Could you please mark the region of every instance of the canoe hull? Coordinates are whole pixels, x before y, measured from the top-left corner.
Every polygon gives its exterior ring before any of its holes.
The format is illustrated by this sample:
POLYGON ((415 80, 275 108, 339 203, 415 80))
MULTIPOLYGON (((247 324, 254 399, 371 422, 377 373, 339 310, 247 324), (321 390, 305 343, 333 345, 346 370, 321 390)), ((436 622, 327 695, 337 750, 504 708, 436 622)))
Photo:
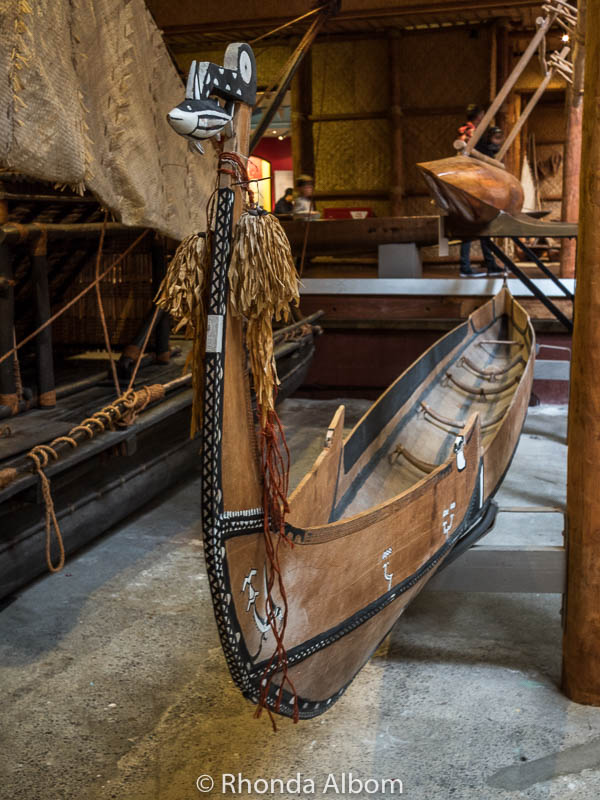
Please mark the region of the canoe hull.
MULTIPOLYGON (((287 598, 288 614, 284 640, 290 676, 299 699, 301 717, 308 718, 324 712, 345 691, 346 687, 421 588, 483 518, 514 453, 527 408, 533 373, 534 335, 526 314, 505 289, 431 348, 389 388, 344 440, 342 407, 338 410, 327 434, 326 447, 290 498, 286 540, 279 541, 279 565, 287 598), (459 455, 453 452, 459 436, 463 439, 459 455), (403 486, 403 490, 390 493, 390 487, 403 486)), ((261 509, 229 506, 213 523, 205 544, 216 616, 231 674, 245 696, 257 703, 274 645, 265 599, 281 624, 285 602, 278 588, 267 589, 268 562, 261 509)), ((286 686, 278 712, 292 715, 291 695, 286 686)), ((278 674, 274 674, 268 705, 275 708, 278 674)))
POLYGON ((524 200, 523 188, 517 178, 502 168, 478 159, 462 156, 455 157, 417 164, 436 203, 445 214, 458 221, 473 225, 484 225, 490 222, 502 211, 515 215, 521 211, 524 200))

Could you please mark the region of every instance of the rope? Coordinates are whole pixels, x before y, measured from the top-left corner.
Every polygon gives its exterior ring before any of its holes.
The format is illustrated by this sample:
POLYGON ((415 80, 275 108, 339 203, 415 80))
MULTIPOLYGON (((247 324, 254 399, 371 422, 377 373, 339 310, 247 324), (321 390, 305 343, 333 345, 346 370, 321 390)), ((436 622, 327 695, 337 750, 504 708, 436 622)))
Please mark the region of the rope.
POLYGON ((108 353, 110 366, 117 397, 120 393, 120 385, 114 360, 111 347, 111 343, 106 320, 101 291, 99 277, 101 260, 108 216, 108 210, 105 210, 103 225, 100 237, 95 266, 95 285, 98 307, 106 348, 108 353))
POLYGON ((249 42, 249 44, 254 44, 269 36, 306 18, 319 12, 327 7, 327 3, 323 5, 313 9, 308 12, 289 21, 257 37, 249 42))
POLYGON ((47 445, 37 445, 27 455, 34 463, 35 469, 39 477, 45 506, 45 555, 48 568, 51 573, 59 572, 63 567, 65 562, 65 550, 62 536, 56 515, 49 480, 42 469, 48 464, 50 457, 58 460, 58 455, 52 447, 47 445), (51 549, 52 525, 59 548, 59 560, 55 566, 52 561, 51 549))
POLYGON ((261 464, 263 476, 263 529, 266 555, 270 566, 265 607, 269 624, 275 640, 275 649, 264 669, 261 681, 262 687, 255 716, 260 718, 263 708, 267 710, 274 732, 277 728, 273 715, 267 704, 267 701, 275 674, 281 674, 281 680, 276 695, 274 708, 278 713, 283 697, 283 693, 287 684, 293 697, 293 718, 296 723, 299 717, 298 696, 289 674, 287 652, 284 645, 284 639, 288 617, 288 603, 280 564, 279 549, 282 542, 287 546, 293 547, 293 543, 285 536, 285 514, 289 512, 288 501, 290 454, 279 418, 274 411, 269 411, 268 420, 262 431, 261 464), (272 598, 272 590, 276 581, 283 605, 283 615, 280 628, 272 598), (275 544, 271 535, 271 527, 276 528, 275 544))
POLYGON ((140 364, 146 349, 149 339, 154 328, 159 310, 159 306, 156 306, 152 319, 147 329, 145 337, 134 367, 127 389, 127 393, 132 389, 140 364))
POLYGON ((50 325, 91 290, 100 281, 121 263, 137 245, 147 234, 150 229, 146 229, 133 242, 107 269, 86 287, 41 325, 17 344, 10 350, 0 356, 0 364, 18 351, 22 347, 34 338, 43 330, 50 325))
MULTIPOLYGON (((59 460, 59 455, 55 449, 58 444, 64 443, 69 445, 74 449, 80 445, 74 434, 83 433, 91 440, 98 433, 105 432, 107 428, 114 430, 115 422, 127 426, 131 425, 139 413, 145 409, 150 403, 163 397, 165 390, 162 383, 143 387, 138 392, 130 389, 113 403, 106 406, 71 429, 68 434, 57 437, 48 444, 35 445, 25 456, 33 461, 35 471, 39 477, 45 508, 45 522, 46 540, 45 547, 46 559, 49 571, 53 573, 61 570, 65 562, 65 552, 63 540, 52 497, 50 481, 43 470, 52 460, 59 460), (51 547, 53 530, 59 547, 59 562, 55 565, 52 560, 51 547)), ((19 472, 12 467, 0 471, 0 489, 4 488, 17 479, 19 472)))

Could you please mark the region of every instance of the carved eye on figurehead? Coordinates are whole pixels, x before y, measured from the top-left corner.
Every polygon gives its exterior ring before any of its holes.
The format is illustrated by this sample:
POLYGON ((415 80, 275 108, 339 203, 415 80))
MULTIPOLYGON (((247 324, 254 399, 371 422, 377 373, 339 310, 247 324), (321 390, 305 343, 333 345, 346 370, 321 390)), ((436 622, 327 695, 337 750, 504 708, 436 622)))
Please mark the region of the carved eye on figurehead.
POLYGON ((247 51, 242 50, 240 54, 239 63, 239 69, 240 75, 245 84, 249 84, 252 78, 252 63, 249 55, 247 51))

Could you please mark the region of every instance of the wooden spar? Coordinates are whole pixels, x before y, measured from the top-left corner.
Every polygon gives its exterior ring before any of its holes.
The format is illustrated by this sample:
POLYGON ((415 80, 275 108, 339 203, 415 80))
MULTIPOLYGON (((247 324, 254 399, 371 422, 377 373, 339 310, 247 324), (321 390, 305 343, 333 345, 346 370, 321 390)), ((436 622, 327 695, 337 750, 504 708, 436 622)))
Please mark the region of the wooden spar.
POLYGON ((568 697, 577 702, 590 705, 600 705, 600 525, 600 498, 598 492, 600 453, 600 352, 597 346, 600 314, 600 283, 596 277, 600 255, 600 156, 600 117, 596 100, 600 89, 600 3, 594 2, 587 9, 587 30, 583 118, 581 195, 579 206, 579 240, 577 266, 577 290, 575 298, 573 346, 568 427, 567 530, 568 566, 565 623, 564 627, 562 687, 568 697))
POLYGON ((104 223, 49 223, 43 224, 31 223, 25 224, 6 222, 0 226, 0 243, 11 244, 18 244, 27 242, 38 238, 43 230, 49 240, 63 239, 87 238, 93 235, 101 236, 102 230, 106 226, 106 235, 124 233, 136 235, 142 232, 145 228, 124 225, 120 223, 108 223, 104 226, 104 223))
MULTIPOLYGON (((247 368, 247 358, 243 340, 243 321, 233 314, 229 303, 226 317, 224 381, 222 419, 222 453, 230 455, 226 462, 226 469, 222 470, 221 481, 223 496, 223 507, 225 511, 251 507, 259 507, 262 503, 262 484, 247 368)), ((233 137, 225 143, 225 150, 245 154, 248 150, 251 109, 248 105, 241 103, 236 108, 233 137)), ((235 186, 234 226, 242 211, 243 198, 241 187, 235 186)), ((228 174, 220 174, 220 188, 232 185, 232 179, 228 174)))
POLYGON ((543 20, 536 33, 499 92, 474 132, 464 151, 466 155, 470 155, 477 143, 488 128, 496 114, 506 99, 521 74, 529 62, 539 44, 544 37, 556 18, 558 12, 552 9, 543 20))
POLYGON ((265 110, 252 136, 249 146, 249 153, 252 154, 262 137, 279 107, 302 60, 310 48, 322 26, 331 13, 332 3, 328 3, 315 18, 301 40, 296 49, 287 63, 286 68, 274 96, 265 110))
POLYGON ((156 308, 153 303, 150 309, 140 325, 132 341, 126 345, 119 359, 118 366, 118 371, 121 376, 128 377, 131 373, 143 347, 144 341, 152 335, 153 331, 157 329, 165 316, 167 316, 165 311, 161 307, 155 315, 156 308))
MULTIPOLYGON (((0 241, 0 278, 3 284, 0 288, 0 356, 13 348, 14 314, 14 296, 12 264, 12 248, 7 244, 0 241)), ((12 414, 17 413, 19 404, 16 389, 13 359, 6 359, 0 366, 0 407, 8 408, 12 414)), ((8 216, 8 205, 6 201, 0 199, 0 223, 5 223, 8 216)))
MULTIPOLYGON (((35 324, 36 328, 43 326, 50 319, 51 311, 48 278, 47 247, 47 240, 43 231, 32 248, 30 256, 32 265, 32 281, 34 290, 35 306, 35 324)), ((35 338, 38 391, 38 406, 43 407, 54 407, 56 403, 56 391, 54 373, 52 338, 52 325, 46 325, 35 338)))
MULTIPOLYGON (((516 123, 513 127, 495 158, 501 161, 537 104, 542 95, 545 91, 555 72, 555 68, 552 64, 548 69, 540 85, 520 115, 516 123)), ((566 47, 561 50, 561 56, 566 56, 571 48, 566 47)))
MULTIPOLYGON (((567 123, 563 168, 562 209, 561 220, 575 223, 578 218, 581 157, 585 48, 586 12, 586 0, 578 0, 578 20, 574 35, 573 63, 574 71, 572 84, 568 85, 566 102, 567 110, 567 123)), ((560 277, 574 277, 577 245, 575 240, 564 239, 562 243, 560 258, 560 277)))
POLYGON ((404 209, 403 197, 404 191, 404 156, 402 122, 402 108, 401 104, 402 96, 401 41, 398 32, 394 31, 388 40, 389 54, 391 97, 390 109, 392 134, 391 139, 392 170, 390 192, 391 216, 402 216, 404 209))

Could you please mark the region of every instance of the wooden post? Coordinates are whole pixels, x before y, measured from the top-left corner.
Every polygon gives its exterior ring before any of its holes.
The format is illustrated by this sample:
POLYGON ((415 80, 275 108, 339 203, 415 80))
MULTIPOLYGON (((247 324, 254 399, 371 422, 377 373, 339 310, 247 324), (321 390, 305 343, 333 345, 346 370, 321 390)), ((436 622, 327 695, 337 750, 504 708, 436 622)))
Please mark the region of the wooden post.
MULTIPOLYGON (((47 322, 51 315, 47 268, 47 240, 43 229, 30 252, 32 268, 32 280, 35 302, 35 327, 37 328, 47 322)), ((52 335, 51 325, 47 325, 35 338, 38 391, 38 406, 43 407, 54 407, 56 403, 56 395, 53 360, 52 335)))
POLYGON ((292 106, 292 150, 293 168, 295 179, 301 174, 309 174, 314 176, 315 172, 313 126, 310 117, 312 113, 312 51, 309 51, 304 58, 292 83, 292 92, 291 96, 292 106))
MULTIPOLYGON (((166 257, 164 240, 161 235, 157 234, 153 238, 151 248, 152 272, 152 284, 153 296, 156 296, 163 278, 166 272, 166 257)), ((156 346, 156 359, 159 364, 165 364, 169 363, 170 357, 170 348, 169 344, 170 334, 170 317, 166 312, 157 323, 155 328, 156 346)))
POLYGON ((600 88, 600 2, 596 0, 588 6, 582 149, 581 193, 579 207, 579 233, 570 398, 568 427, 569 435, 567 493, 568 568, 563 653, 562 686, 568 697, 577 702, 600 706, 600 497, 597 490, 600 477, 600 350, 598 346, 600 335, 600 282, 597 277, 600 243, 600 110, 597 99, 600 88))
POLYGON ((392 173, 390 190, 391 216, 403 216, 404 206, 403 200, 404 190, 404 163, 402 121, 402 109, 401 104, 402 92, 401 57, 401 42, 399 34, 395 30, 389 38, 390 109, 391 123, 392 173))
MULTIPOLYGON (((586 17, 586 0, 578 0, 578 18, 573 47, 573 84, 568 86, 566 98, 567 120, 563 168, 562 211, 561 220, 574 222, 578 220, 582 127, 584 78, 586 17)), ((560 277, 574 277, 575 273, 576 252, 577 242, 572 239, 562 239, 560 260, 560 277)))
MULTIPOLYGON (((0 356, 12 349, 13 345, 14 311, 14 295, 12 265, 12 247, 6 243, 0 243, 0 356)), ((12 414, 17 413, 19 407, 14 370, 14 361, 11 357, 0 363, 0 405, 9 408, 12 414)), ((4 200, 0 200, 0 226, 8 220, 8 203, 4 200)))

